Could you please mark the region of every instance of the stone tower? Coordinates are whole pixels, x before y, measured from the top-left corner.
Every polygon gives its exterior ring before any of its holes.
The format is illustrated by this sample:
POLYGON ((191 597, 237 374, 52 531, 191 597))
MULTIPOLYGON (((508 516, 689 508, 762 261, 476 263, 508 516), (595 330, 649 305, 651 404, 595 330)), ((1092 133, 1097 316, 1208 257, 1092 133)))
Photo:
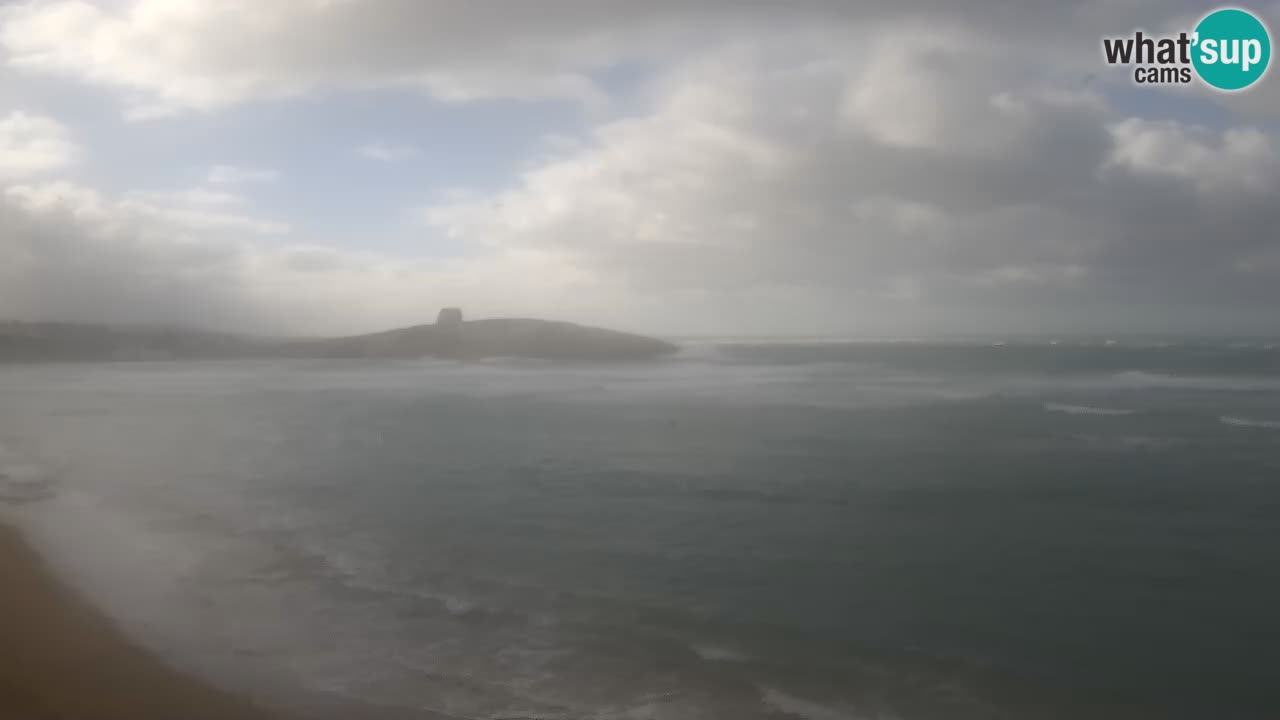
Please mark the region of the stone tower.
POLYGON ((463 323, 463 315, 461 309, 456 307, 447 307, 440 310, 438 314, 436 324, 442 327, 455 328, 463 323))

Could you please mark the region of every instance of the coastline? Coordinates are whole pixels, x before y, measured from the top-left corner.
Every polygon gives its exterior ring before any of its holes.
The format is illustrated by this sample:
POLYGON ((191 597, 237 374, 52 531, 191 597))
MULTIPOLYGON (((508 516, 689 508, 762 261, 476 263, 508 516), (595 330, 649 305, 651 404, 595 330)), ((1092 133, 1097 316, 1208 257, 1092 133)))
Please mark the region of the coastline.
POLYGON ((279 717, 247 699, 233 696, 174 670, 127 639, 119 629, 48 572, 43 562, 14 528, 0 522, 0 717, 18 720, 242 720, 266 720, 279 717))

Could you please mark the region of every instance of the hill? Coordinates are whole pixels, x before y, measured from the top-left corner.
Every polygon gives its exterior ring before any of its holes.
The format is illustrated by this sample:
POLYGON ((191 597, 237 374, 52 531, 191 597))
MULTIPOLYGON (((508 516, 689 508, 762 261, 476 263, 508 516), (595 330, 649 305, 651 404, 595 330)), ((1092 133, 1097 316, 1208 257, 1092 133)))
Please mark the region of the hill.
POLYGON ((611 362, 651 359, 675 352, 676 346, 654 338, 569 323, 530 319, 489 319, 470 321, 442 313, 441 322, 363 335, 314 339, 263 338, 180 329, 123 327, 56 323, 0 322, 0 362, 49 362, 265 358, 403 358, 434 357, 470 360, 491 357, 518 357, 565 361, 611 362))

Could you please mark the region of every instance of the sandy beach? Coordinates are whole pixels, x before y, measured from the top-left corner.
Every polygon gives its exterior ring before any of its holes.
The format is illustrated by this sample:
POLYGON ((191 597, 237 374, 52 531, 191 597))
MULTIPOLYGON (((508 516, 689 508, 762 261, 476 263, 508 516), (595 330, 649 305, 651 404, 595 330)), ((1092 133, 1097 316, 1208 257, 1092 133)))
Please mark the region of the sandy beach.
POLYGON ((109 622, 47 573, 38 557, 11 528, 0 526, 0 720, 214 720, 271 718, 270 714, 245 700, 228 695, 170 669, 163 662, 136 647, 109 622))

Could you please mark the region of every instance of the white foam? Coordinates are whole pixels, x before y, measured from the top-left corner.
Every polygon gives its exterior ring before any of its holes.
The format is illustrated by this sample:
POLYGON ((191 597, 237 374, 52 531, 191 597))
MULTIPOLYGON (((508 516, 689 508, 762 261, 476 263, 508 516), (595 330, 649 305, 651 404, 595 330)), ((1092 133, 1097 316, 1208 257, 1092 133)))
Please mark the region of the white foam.
POLYGON ((438 603, 449 613, 453 615, 466 615, 478 609, 477 604, 470 600, 455 595, 426 591, 413 591, 412 594, 420 598, 434 601, 438 603))
POLYGON ((707 644, 693 644, 689 646, 698 656, 704 660, 715 662, 744 662, 752 659, 752 656, 740 651, 720 646, 707 644))
POLYGON ((856 714, 851 710, 833 707, 787 694, 772 688, 763 688, 763 699, 766 704, 776 710, 788 715, 806 720, 867 720, 864 716, 856 714))
POLYGON ((1218 419, 1223 424, 1233 426, 1265 429, 1272 430, 1280 430, 1280 421, 1247 419, 1234 416, 1223 416, 1218 419))
POLYGON ((4 446, 0 446, 0 502, 11 503, 21 503, 44 499, 53 495, 51 484, 53 474, 45 467, 21 457, 4 446))
POLYGON ((1110 376, 1104 384, 1108 386, 1141 389, 1176 389, 1218 391, 1280 391, 1280 379, 1273 376, 1246 376, 1234 377, 1203 375, 1170 375, 1140 371, 1126 371, 1110 376))
POLYGON ((1106 408, 1088 406, 1053 403, 1045 403, 1043 407, 1046 411, 1077 415, 1112 416, 1121 416, 1133 414, 1133 410, 1124 409, 1106 408))

